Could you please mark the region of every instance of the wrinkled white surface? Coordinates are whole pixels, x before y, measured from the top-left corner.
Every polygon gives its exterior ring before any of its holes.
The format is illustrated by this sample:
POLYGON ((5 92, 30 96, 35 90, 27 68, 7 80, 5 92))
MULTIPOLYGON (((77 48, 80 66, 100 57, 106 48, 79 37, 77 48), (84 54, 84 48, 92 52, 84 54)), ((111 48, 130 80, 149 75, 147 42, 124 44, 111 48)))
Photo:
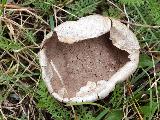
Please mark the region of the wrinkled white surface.
MULTIPOLYGON (((57 33, 59 40, 66 43, 71 44, 75 42, 89 38, 92 38, 100 36, 110 31, 110 38, 112 41, 113 45, 114 45, 120 49, 128 52, 130 61, 128 62, 121 68, 108 80, 100 80, 96 83, 91 81, 88 81, 86 85, 81 87, 81 89, 77 92, 75 97, 71 98, 63 98, 63 97, 65 93, 63 88, 57 93, 54 92, 52 87, 51 84, 52 74, 51 65, 48 64, 44 49, 41 50, 39 55, 40 63, 42 70, 42 75, 45 82, 51 94, 58 100, 62 102, 84 102, 95 101, 99 99, 102 99, 107 96, 110 92, 114 90, 116 84, 119 82, 126 80, 136 69, 138 65, 139 59, 139 49, 140 47, 137 39, 133 32, 128 29, 125 25, 118 21, 112 19, 112 26, 111 28, 111 23, 109 18, 98 15, 93 15, 85 17, 84 17, 77 21, 78 22, 71 21, 63 23, 54 29, 57 33)), ((48 39, 53 33, 49 33, 44 41, 48 39)), ((42 42, 42 47, 43 45, 46 42, 42 42)))
POLYGON ((72 43, 91 38, 93 38, 97 37, 106 33, 110 30, 111 26, 111 22, 109 18, 106 18, 102 16, 98 15, 91 15, 89 16, 80 18, 78 21, 69 21, 65 22, 58 26, 54 29, 56 32, 58 36, 59 41, 66 43, 72 44, 72 43))
POLYGON ((70 98, 63 98, 63 95, 61 95, 57 93, 55 93, 55 92, 51 94, 58 100, 64 102, 83 102, 96 101, 96 100, 105 98, 110 92, 114 90, 116 83, 112 81, 101 80, 97 82, 97 83, 89 81, 88 81, 86 86, 83 86, 80 90, 76 95, 75 97, 68 99, 70 98))
POLYGON ((45 49, 41 49, 43 50, 40 50, 39 55, 39 61, 42 71, 42 78, 45 82, 45 84, 46 84, 49 91, 51 94, 53 91, 53 87, 52 89, 51 81, 53 74, 50 64, 49 66, 48 63, 49 65, 48 60, 46 54, 46 53, 45 49))
POLYGON ((138 52, 140 48, 139 43, 136 37, 132 31, 128 29, 128 27, 127 26, 123 24, 119 21, 113 19, 112 22, 112 26, 110 30, 110 38, 112 41, 113 45, 122 50, 124 50, 128 52, 130 54, 131 54, 138 50, 138 52))

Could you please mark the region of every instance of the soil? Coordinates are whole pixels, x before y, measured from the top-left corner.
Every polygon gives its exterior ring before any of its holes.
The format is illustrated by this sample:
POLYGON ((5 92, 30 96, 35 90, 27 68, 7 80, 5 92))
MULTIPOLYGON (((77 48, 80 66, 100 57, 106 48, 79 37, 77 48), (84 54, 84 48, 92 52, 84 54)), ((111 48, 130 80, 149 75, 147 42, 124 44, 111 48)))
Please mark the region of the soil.
MULTIPOLYGON (((69 98, 74 97, 81 87, 86 85, 88 80, 89 81, 96 82, 100 80, 108 80, 114 73, 118 71, 118 69, 122 67, 125 63, 129 61, 128 55, 130 55, 125 51, 121 50, 114 46, 109 38, 109 33, 103 35, 97 38, 89 39, 85 40, 72 44, 68 44, 60 42, 58 40, 56 33, 54 33, 52 37, 45 43, 44 47, 47 48, 47 55, 49 62, 52 60, 61 76, 63 80, 69 96, 69 98)), ((56 74, 53 69, 54 75, 52 81, 52 85, 55 92, 58 92, 62 87, 62 85, 57 74, 56 74)))

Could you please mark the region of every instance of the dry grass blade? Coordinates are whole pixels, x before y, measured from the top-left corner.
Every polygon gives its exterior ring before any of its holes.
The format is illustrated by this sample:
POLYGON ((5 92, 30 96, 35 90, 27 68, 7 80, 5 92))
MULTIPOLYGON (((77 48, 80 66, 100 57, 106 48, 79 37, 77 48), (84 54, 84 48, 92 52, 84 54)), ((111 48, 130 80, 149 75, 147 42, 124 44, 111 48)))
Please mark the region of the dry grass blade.
POLYGON ((4 7, 8 9, 27 9, 32 11, 36 11, 34 9, 27 7, 29 8, 25 8, 17 5, 11 4, 6 4, 4 5, 0 4, 0 7, 4 7))
MULTIPOLYGON (((25 8, 21 8, 19 9, 6 9, 6 11, 11 11, 22 12, 26 12, 30 14, 36 18, 37 19, 38 19, 44 23, 49 26, 50 25, 39 16, 29 10, 25 8)), ((16 24, 18 23, 13 22, 16 24)), ((4 19, 6 19, 5 17, 4 19)))
POLYGON ((160 28, 160 26, 156 26, 148 25, 145 24, 145 25, 137 23, 134 23, 122 20, 118 20, 121 21, 123 23, 124 23, 136 26, 140 27, 151 28, 155 28, 156 29, 160 28))
MULTIPOLYGON (((137 107, 135 102, 133 102, 133 105, 138 115, 139 119, 140 120, 144 120, 141 114, 140 113, 138 108, 137 107)), ((134 95, 133 94, 131 86, 128 82, 127 85, 127 89, 130 96, 134 95)), ((136 101, 136 100, 135 99, 135 101, 136 101)))

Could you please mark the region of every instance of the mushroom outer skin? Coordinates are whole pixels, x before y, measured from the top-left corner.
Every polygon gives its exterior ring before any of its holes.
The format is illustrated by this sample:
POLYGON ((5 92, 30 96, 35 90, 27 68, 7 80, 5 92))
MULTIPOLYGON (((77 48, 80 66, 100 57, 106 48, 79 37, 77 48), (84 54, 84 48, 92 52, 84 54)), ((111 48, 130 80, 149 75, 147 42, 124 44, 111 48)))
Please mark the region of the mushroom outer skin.
MULTIPOLYGON (((108 32, 110 32, 110 38, 112 41, 113 45, 122 50, 125 50, 129 54, 128 58, 131 59, 113 75, 108 79, 110 80, 100 80, 96 83, 94 82, 88 81, 86 85, 80 88, 79 92, 76 93, 76 96, 71 98, 63 97, 63 94, 65 94, 66 90, 64 87, 58 93, 54 91, 51 85, 51 80, 53 76, 52 70, 51 70, 53 66, 47 59, 46 53, 46 49, 44 48, 43 47, 46 42, 53 34, 53 32, 50 32, 44 39, 41 45, 41 49, 39 53, 39 58, 40 64, 42 71, 42 77, 50 93, 58 100, 65 103, 70 102, 91 102, 96 101, 96 100, 105 98, 110 92, 114 90, 116 84, 125 80, 132 74, 134 73, 137 68, 139 61, 139 51, 140 47, 137 39, 133 32, 125 25, 117 20, 99 15, 91 15, 89 16, 80 18, 79 20, 75 21, 68 21, 61 24, 54 29, 54 32, 56 32, 58 37, 59 41, 62 42, 70 44, 91 38, 95 38, 100 36, 108 32)), ((63 80, 62 83, 63 85, 63 80)))

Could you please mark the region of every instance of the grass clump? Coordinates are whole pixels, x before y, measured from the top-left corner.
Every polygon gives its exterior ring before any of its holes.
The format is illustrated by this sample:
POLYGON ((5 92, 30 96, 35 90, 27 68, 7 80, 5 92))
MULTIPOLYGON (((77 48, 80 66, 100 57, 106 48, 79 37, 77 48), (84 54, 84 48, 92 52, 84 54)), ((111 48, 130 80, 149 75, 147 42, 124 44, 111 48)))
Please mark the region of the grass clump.
POLYGON ((145 1, 143 0, 121 0, 119 1, 123 4, 130 5, 135 5, 139 6, 144 4, 145 1))
MULTIPOLYGON (((80 0, 76 1, 74 2, 76 3, 70 4, 67 6, 68 10, 68 12, 69 12, 78 17, 82 17, 86 15, 91 14, 96 11, 96 9, 99 4, 99 3, 103 2, 100 0, 80 0)), ((70 19, 72 19, 75 17, 71 15, 68 15, 69 20, 70 19)))
POLYGON ((58 120, 67 119, 65 120, 70 120, 71 116, 71 110, 66 110, 68 109, 64 108, 62 104, 58 103, 58 101, 57 101, 52 97, 51 97, 49 93, 48 95, 48 91, 43 81, 42 80, 39 84, 38 88, 36 93, 37 93, 36 99, 37 97, 38 102, 37 106, 40 108, 48 111, 54 119, 58 120))

